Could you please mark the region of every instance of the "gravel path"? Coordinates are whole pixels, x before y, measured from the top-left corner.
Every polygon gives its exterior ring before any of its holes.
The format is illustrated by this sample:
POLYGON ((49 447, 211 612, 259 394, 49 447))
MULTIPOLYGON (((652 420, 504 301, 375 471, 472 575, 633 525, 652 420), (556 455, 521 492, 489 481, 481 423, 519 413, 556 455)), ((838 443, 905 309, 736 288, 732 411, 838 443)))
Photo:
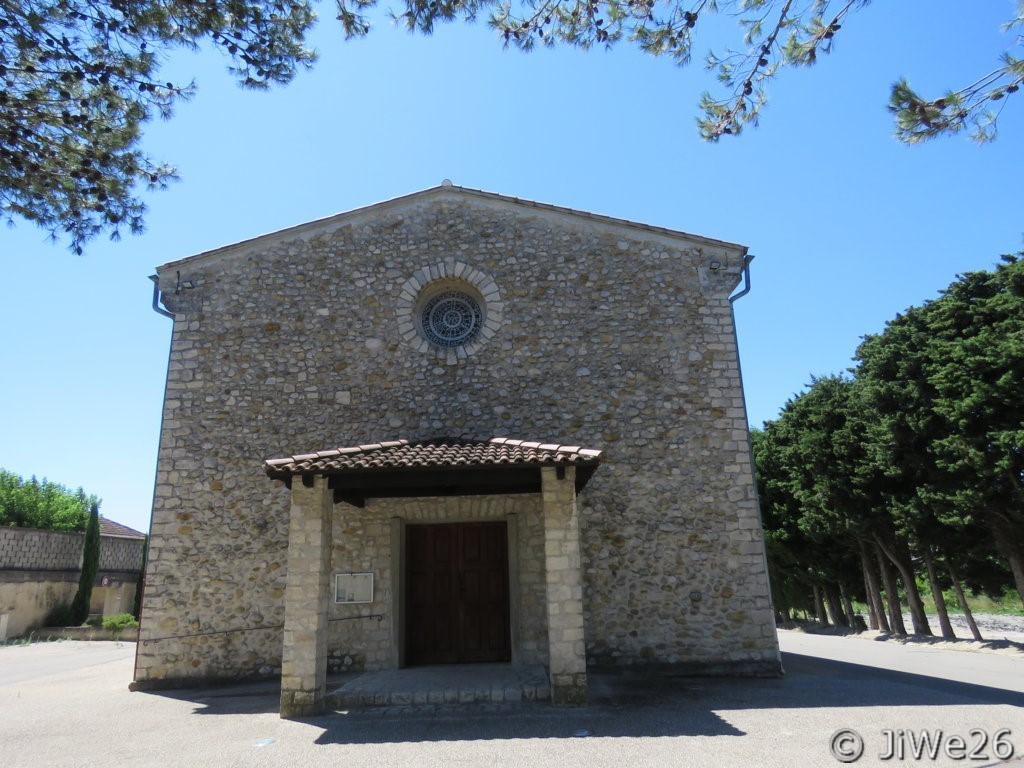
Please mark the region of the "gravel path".
MULTIPOLYGON (((1013 642, 1024 643, 1024 616, 1019 616, 995 614, 974 614, 975 621, 982 635, 985 640, 1008 640, 1013 642)), ((958 637, 971 638, 971 634, 966 622, 961 614, 950 614, 950 621, 958 637)), ((929 615, 929 619, 934 631, 938 631, 938 617, 929 615)))
MULTIPOLYGON (((1004 640, 1019 643, 1024 643, 1024 616, 975 613, 974 619, 985 641, 1000 641, 1004 640)), ((950 621, 958 638, 971 640, 972 636, 969 628, 962 614, 950 612, 949 617, 950 621)), ((937 635, 941 634, 938 616, 930 613, 928 617, 932 631, 937 635)), ((913 627, 909 614, 904 614, 904 621, 909 631, 913 627)))
MULTIPOLYGON (((893 635, 874 630, 857 633, 833 626, 823 627, 814 623, 779 627, 781 631, 794 630, 812 635, 839 635, 855 639, 890 642, 908 646, 921 645, 943 650, 1006 654, 1024 656, 1024 616, 976 613, 974 618, 983 638, 982 642, 974 641, 967 623, 961 614, 949 614, 957 640, 947 640, 942 637, 937 615, 928 614, 932 636, 915 635, 903 636, 893 635)), ((903 618, 908 631, 913 630, 910 614, 904 614, 903 618)))

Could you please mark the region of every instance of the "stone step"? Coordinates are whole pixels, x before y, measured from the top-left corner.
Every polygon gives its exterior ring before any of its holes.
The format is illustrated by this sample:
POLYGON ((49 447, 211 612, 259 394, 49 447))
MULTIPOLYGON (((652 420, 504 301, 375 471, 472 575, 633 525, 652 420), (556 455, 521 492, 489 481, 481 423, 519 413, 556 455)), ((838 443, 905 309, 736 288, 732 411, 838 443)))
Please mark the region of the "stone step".
POLYGON ((421 667, 361 673, 326 694, 326 703, 329 708, 348 709, 376 707, 507 703, 551 700, 551 691, 546 672, 542 666, 518 666, 494 664, 467 664, 421 667))

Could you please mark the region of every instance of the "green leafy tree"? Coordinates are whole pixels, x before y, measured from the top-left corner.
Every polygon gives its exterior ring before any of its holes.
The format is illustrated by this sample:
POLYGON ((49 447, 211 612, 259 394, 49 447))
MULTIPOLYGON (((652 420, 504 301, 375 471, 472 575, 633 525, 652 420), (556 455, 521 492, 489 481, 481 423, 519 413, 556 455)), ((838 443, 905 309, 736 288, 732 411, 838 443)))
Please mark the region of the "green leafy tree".
POLYGON ((836 623, 849 623, 851 596, 861 596, 860 541, 871 534, 863 512, 866 507, 857 481, 862 473, 863 452, 855 410, 850 405, 853 382, 844 377, 833 376, 814 379, 809 389, 787 402, 778 420, 768 423, 755 440, 755 461, 765 517, 766 539, 776 582, 800 581, 819 589, 836 623), (787 576, 778 573, 784 566, 787 576))
POLYGON ((935 390, 935 412, 949 423, 949 429, 931 445, 938 465, 958 480, 938 490, 940 499, 946 501, 951 515, 977 518, 989 527, 994 545, 1009 565, 1018 592, 1024 603, 1024 402, 1020 396, 1024 389, 1024 259, 1024 253, 1005 256, 995 270, 974 272, 961 276, 930 307, 932 338, 929 375, 935 390))
MULTIPOLYGON (((0 220, 27 219, 60 238, 67 237, 76 253, 97 233, 140 232, 146 208, 137 194, 140 187, 162 188, 176 176, 172 167, 147 157, 138 146, 143 125, 154 116, 169 117, 177 101, 192 95, 193 85, 166 82, 159 73, 162 57, 169 49, 212 43, 231 56, 230 69, 244 87, 261 88, 289 82, 299 68, 310 66, 315 58, 303 41, 316 18, 309 0, 0 0, 0 220)), ((537 46, 610 47, 623 42, 681 65, 690 63, 698 34, 719 14, 736 20, 742 40, 707 56, 720 85, 700 98, 699 135, 712 142, 757 122, 767 101, 767 86, 784 69, 815 64, 851 26, 850 17, 870 3, 865 0, 573 0, 403 0, 390 15, 411 31, 429 34, 437 23, 485 17, 505 45, 527 51, 537 46)), ((1000 110, 1024 83, 1024 62, 1009 49, 991 72, 968 85, 935 98, 921 97, 903 78, 892 86, 889 106, 895 116, 898 139, 911 143, 967 129, 979 142, 993 139, 1000 110)), ((370 12, 379 0, 337 0, 337 16, 348 39, 370 33, 370 12)), ((1006 24, 1011 29, 1024 24, 1024 0, 1006 24)))
POLYGON ((39 481, 34 476, 27 480, 11 472, 0 469, 0 526, 26 527, 55 530, 80 531, 85 530, 90 507, 99 503, 99 498, 87 494, 80 488, 74 491, 45 479, 39 481))
POLYGON ((879 415, 875 441, 886 465, 890 508, 899 530, 910 539, 926 561, 934 551, 970 578, 991 581, 992 569, 986 554, 995 548, 1007 562, 1018 590, 1024 594, 1024 410, 1019 398, 1024 384, 1024 266, 1018 257, 1007 256, 995 271, 979 271, 962 276, 935 300, 909 310, 886 325, 884 333, 867 338, 856 353, 860 364, 857 372, 879 415))
POLYGON ((59 236, 68 236, 72 249, 81 254, 83 242, 104 230, 116 238, 123 229, 136 233, 142 230, 145 207, 136 194, 137 186, 163 187, 175 176, 172 167, 149 159, 139 147, 142 125, 153 116, 170 117, 175 102, 192 94, 193 86, 162 81, 158 74, 164 52, 209 40, 232 56, 231 70, 245 87, 260 88, 289 81, 298 67, 309 65, 315 56, 302 42, 315 17, 309 3, 281 0, 0 0, 0 217, 10 221, 19 216, 59 236))
POLYGON ((93 586, 99 568, 100 550, 100 531, 98 506, 94 504, 91 509, 89 519, 84 538, 82 565, 79 582, 79 586, 71 605, 71 620, 73 624, 82 624, 88 617, 93 586))
MULTIPOLYGON (((858 381, 866 404, 874 415, 868 434, 868 444, 880 473, 880 502, 885 508, 887 523, 876 534, 876 544, 898 567, 906 585, 916 562, 923 562, 929 574, 934 573, 934 555, 937 548, 946 549, 963 522, 952 517, 942 520, 933 490, 953 480, 939 468, 930 449, 932 441, 947 432, 948 424, 934 412, 934 389, 928 380, 928 349, 932 339, 928 324, 928 305, 911 308, 888 323, 883 333, 866 337, 856 352, 858 381)), ((932 589, 944 637, 952 635, 940 590, 932 589)), ((908 587, 908 600, 916 626, 924 611, 915 586, 908 587)))
POLYGON ((892 631, 904 632, 893 566, 899 572, 916 633, 931 634, 916 581, 926 573, 944 635, 953 636, 941 593, 951 584, 970 623, 969 609, 960 592, 963 584, 1000 596, 1012 581, 1024 595, 1024 399, 1024 254, 1004 257, 997 269, 962 275, 937 298, 895 317, 880 334, 867 336, 857 350, 855 376, 814 378, 809 389, 787 402, 779 418, 754 433, 753 441, 773 587, 783 606, 803 583, 823 592, 835 614, 836 597, 827 591, 837 583, 851 591, 851 552, 859 557, 868 600, 881 627, 885 625, 878 575, 884 584, 892 631))
POLYGON ((758 491, 762 514, 769 576, 775 609, 784 620, 790 620, 794 611, 811 612, 815 607, 808 598, 816 581, 814 574, 808 568, 806 555, 810 544, 799 527, 799 505, 791 490, 788 473, 781 467, 785 437, 781 434, 779 421, 765 423, 763 430, 751 429, 751 437, 758 491))
MULTIPOLYGON (((705 65, 715 72, 721 88, 715 93, 704 93, 699 104, 704 115, 697 120, 702 138, 712 141, 740 133, 746 124, 756 124, 767 101, 766 86, 785 68, 810 66, 832 51, 835 40, 847 26, 851 15, 869 5, 871 0, 671 0, 666 3, 641 0, 406 0, 404 12, 393 15, 411 30, 430 33, 436 23, 460 18, 473 21, 486 11, 490 26, 498 31, 506 45, 528 51, 538 45, 565 44, 586 49, 598 45, 609 47, 625 41, 652 55, 669 57, 681 66, 690 63, 698 32, 713 14, 732 16, 742 33, 741 44, 708 54, 705 65)), ((1024 61, 1006 50, 998 67, 972 83, 934 99, 921 98, 903 78, 892 85, 889 106, 895 116, 899 140, 912 143, 969 128, 977 141, 988 141, 995 137, 997 119, 1006 98, 1017 92, 1024 81, 1024 61)), ((349 37, 365 35, 371 27, 364 11, 378 4, 378 0, 339 0, 340 18, 349 37)), ((1005 26, 1008 31, 1024 24, 1024 0, 1018 0, 1017 9, 1005 26)))
MULTIPOLYGON (((872 428, 873 446, 885 476, 886 502, 896 530, 925 568, 944 637, 954 636, 944 605, 943 591, 949 583, 938 567, 942 565, 949 575, 959 572, 975 575, 990 561, 991 541, 978 509, 952 502, 963 487, 973 487, 979 479, 974 474, 953 472, 937 455, 936 446, 956 431, 956 427, 939 408, 941 397, 935 383, 935 366, 946 353, 937 347, 936 315, 946 300, 942 299, 911 308, 888 323, 883 334, 866 337, 857 352, 859 380, 878 416, 872 428)), ((958 348, 966 340, 957 338, 958 348)))

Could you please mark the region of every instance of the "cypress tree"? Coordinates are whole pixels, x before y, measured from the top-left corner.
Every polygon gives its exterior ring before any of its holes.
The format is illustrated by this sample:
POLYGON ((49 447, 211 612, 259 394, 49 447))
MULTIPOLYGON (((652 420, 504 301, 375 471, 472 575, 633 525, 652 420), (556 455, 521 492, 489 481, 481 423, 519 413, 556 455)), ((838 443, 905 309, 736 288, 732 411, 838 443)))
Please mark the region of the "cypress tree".
POLYGON ((78 589, 71 606, 71 613, 72 623, 76 625, 84 623, 88 617, 93 585, 99 568, 100 548, 100 538, 98 505, 93 503, 84 539, 82 565, 78 589))

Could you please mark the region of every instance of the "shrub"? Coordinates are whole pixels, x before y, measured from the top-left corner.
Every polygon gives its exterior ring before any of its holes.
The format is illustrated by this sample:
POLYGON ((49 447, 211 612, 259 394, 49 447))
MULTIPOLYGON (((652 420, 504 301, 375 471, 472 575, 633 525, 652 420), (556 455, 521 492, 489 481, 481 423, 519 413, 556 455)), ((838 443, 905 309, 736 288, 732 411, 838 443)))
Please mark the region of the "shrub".
POLYGON ((103 628, 117 637, 126 629, 131 629, 138 628, 139 624, 131 613, 120 613, 103 617, 102 624, 103 628))

